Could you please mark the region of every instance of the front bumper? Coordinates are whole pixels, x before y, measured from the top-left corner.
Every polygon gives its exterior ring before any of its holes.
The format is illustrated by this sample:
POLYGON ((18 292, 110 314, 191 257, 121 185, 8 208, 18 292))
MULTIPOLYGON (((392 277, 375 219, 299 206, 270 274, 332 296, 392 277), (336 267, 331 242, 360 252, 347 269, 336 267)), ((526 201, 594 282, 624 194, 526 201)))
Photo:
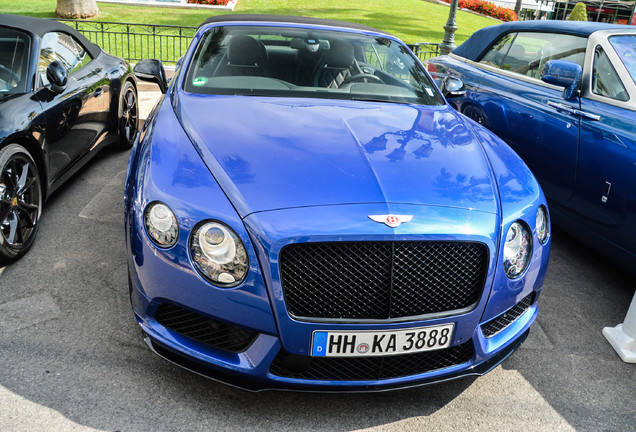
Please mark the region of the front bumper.
MULTIPOLYGON (((170 362, 208 378, 250 391, 283 390, 328 392, 335 391, 355 392, 382 391, 441 382, 462 377, 483 375, 498 365, 517 349, 528 335, 530 326, 538 314, 537 298, 540 291, 532 293, 530 303, 526 299, 494 319, 475 328, 473 337, 465 343, 440 350, 384 357, 346 358, 317 358, 290 354, 285 351, 278 336, 264 333, 252 332, 253 338, 245 346, 235 349, 220 346, 215 342, 204 343, 195 335, 166 327, 156 319, 156 312, 160 306, 157 301, 151 301, 132 286, 132 299, 136 310, 149 312, 143 317, 136 313, 137 320, 142 329, 145 341, 152 351, 170 362), (370 378, 367 373, 374 362, 384 363, 389 361, 394 365, 393 375, 400 375, 402 370, 407 375, 383 377, 370 378), (503 323, 496 333, 492 334, 493 324, 503 323), (347 370, 353 370, 349 376, 347 370)), ((209 318, 201 316, 200 326, 211 327, 203 321, 209 318)), ((239 328, 227 323, 221 323, 228 327, 239 328)), ((422 321, 414 325, 427 325, 422 321)), ((189 319, 191 326, 198 325, 189 319)))

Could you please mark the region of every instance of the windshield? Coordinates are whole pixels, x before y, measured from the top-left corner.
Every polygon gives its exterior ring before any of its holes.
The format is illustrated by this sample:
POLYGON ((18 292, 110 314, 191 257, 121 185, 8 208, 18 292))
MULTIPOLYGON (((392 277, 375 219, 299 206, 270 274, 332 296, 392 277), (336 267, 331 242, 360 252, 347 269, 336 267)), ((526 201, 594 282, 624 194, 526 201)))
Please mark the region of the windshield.
POLYGON ((380 101, 432 105, 442 105, 444 101, 426 74, 404 46, 390 39, 349 32, 285 27, 243 26, 212 27, 201 39, 188 69, 184 86, 186 91, 196 93, 319 98, 380 101))
POLYGON ((633 81, 636 83, 636 35, 626 35, 624 36, 615 36, 610 38, 610 43, 618 55, 628 71, 633 81))
POLYGON ((25 33, 11 29, 0 27, 0 97, 10 94, 18 93, 22 93, 26 91, 27 78, 27 65, 29 49, 29 38, 25 33))

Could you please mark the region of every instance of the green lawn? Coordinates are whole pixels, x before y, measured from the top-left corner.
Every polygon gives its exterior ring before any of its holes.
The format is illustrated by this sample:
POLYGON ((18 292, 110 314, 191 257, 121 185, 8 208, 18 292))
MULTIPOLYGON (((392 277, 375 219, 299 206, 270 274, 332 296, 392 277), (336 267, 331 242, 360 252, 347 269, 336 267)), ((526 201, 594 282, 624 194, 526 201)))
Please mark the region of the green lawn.
MULTIPOLYGON (((306 0, 240 0, 234 13, 259 13, 297 15, 343 20, 368 25, 392 33, 407 43, 426 42, 441 42, 444 35, 443 27, 448 17, 449 6, 430 3, 423 0, 349 0, 345 2, 333 0, 323 0, 314 5, 306 0)), ((162 8, 143 6, 126 6, 104 3, 98 3, 101 15, 95 20, 134 23, 145 23, 187 26, 198 26, 205 18, 227 12, 198 9, 162 8)), ((57 0, 0 0, 0 12, 48 18, 53 18, 57 0)), ((455 37, 457 45, 464 41, 476 30, 489 25, 497 24, 497 21, 459 10, 457 20, 458 30, 455 37)))

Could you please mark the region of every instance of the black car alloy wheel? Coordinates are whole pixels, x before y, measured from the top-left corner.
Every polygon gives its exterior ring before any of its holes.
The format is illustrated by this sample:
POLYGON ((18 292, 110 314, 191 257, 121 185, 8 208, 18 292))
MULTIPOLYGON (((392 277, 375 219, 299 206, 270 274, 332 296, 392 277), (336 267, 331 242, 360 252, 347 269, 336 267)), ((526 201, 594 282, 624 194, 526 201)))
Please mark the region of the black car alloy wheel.
POLYGON ((119 119, 119 131, 120 137, 119 141, 121 149, 129 149, 133 145, 138 129, 139 118, 138 107, 138 97, 137 92, 134 86, 130 81, 126 81, 122 88, 120 96, 119 119))
POLYGON ((24 147, 16 144, 10 144, 0 150, 0 260, 3 261, 16 259, 23 255, 31 246, 35 238, 42 207, 42 189, 37 167, 29 153, 24 147))

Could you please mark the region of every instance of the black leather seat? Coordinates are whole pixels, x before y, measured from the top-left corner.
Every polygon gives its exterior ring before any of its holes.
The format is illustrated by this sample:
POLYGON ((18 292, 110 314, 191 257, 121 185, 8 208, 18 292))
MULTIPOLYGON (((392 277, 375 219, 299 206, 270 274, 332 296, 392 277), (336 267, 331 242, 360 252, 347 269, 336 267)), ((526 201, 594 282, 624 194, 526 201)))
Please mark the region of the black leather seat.
POLYGON ((252 37, 243 35, 236 35, 230 41, 227 51, 227 64, 223 66, 217 75, 248 76, 269 76, 269 71, 266 48, 263 44, 252 37))
POLYGON ((335 39, 330 42, 330 49, 325 56, 314 77, 314 86, 319 87, 337 88, 341 86, 344 81, 352 75, 352 69, 354 66, 354 50, 351 44, 342 40, 335 39))

